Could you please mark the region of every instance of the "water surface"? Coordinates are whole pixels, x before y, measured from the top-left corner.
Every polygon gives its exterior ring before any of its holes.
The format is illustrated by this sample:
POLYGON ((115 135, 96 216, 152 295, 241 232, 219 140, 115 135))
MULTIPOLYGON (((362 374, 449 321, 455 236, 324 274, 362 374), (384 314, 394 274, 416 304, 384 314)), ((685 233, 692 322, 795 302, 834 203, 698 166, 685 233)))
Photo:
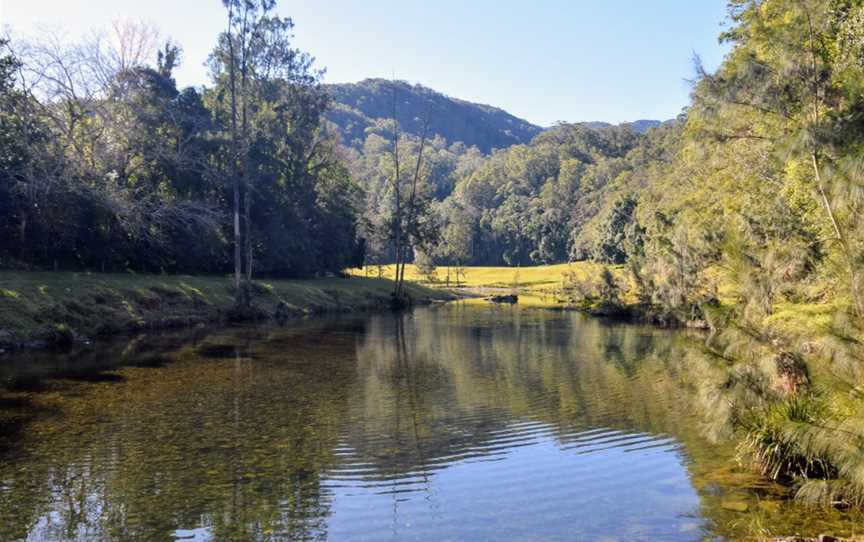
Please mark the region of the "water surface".
POLYGON ((707 361, 684 335, 644 327, 611 325, 575 314, 453 304, 406 313, 312 321, 287 327, 239 328, 136 337, 66 354, 33 353, 0 361, 0 541, 195 540, 243 541, 286 540, 725 540, 750 534, 844 532, 854 529, 854 520, 833 512, 806 511, 782 499, 784 491, 738 467, 732 447, 723 441, 723 417, 704 409, 712 403, 707 361))

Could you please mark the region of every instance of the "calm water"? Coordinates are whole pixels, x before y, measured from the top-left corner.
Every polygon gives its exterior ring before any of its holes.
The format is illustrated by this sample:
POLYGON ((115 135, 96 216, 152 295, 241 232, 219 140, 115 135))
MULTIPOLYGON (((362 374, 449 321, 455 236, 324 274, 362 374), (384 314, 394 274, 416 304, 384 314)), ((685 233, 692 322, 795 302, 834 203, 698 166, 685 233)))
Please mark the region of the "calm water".
POLYGON ((783 491, 738 468, 729 445, 723 444, 724 421, 711 404, 711 365, 683 336, 643 327, 607 325, 577 314, 453 305, 408 313, 310 322, 283 328, 238 328, 129 339, 70 354, 33 354, 0 362, 0 540, 220 540, 609 540, 682 541, 734 539, 748 534, 848 532, 855 529, 855 518, 801 509, 782 499, 783 491))

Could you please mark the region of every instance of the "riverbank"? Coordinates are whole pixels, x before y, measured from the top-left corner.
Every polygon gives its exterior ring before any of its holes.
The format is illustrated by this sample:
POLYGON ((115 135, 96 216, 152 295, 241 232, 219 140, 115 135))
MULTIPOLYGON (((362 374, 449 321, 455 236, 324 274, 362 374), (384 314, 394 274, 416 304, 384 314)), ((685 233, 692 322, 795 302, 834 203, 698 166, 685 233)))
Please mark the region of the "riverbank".
MULTIPOLYGON (((134 330, 179 327, 230 320, 233 316, 234 299, 231 279, 224 277, 82 273, 66 272, 22 272, 0 271, 0 352, 23 348, 36 348, 74 342, 85 342, 99 336, 134 330)), ((388 279, 352 277, 299 280, 260 280, 253 283, 252 310, 243 317, 282 320, 326 313, 361 311, 389 307, 393 283, 388 279)), ((452 293, 409 283, 405 286, 413 303, 422 304, 452 299, 452 293)))
MULTIPOLYGON (((705 432, 710 438, 736 442, 740 463, 787 487, 797 501, 816 507, 863 510, 864 506, 864 378, 864 330, 847 299, 815 295, 777 301, 762 314, 743 310, 740 286, 718 269, 710 282, 712 299, 689 315, 667 314, 659 307, 641 305, 626 268, 579 262, 526 268, 463 268, 458 289, 482 296, 472 302, 485 303, 493 295, 518 295, 519 306, 578 311, 594 316, 664 326, 697 327, 707 331, 697 342, 704 351, 704 359, 697 360, 705 377, 699 385, 700 411, 705 412, 705 432)), ((430 277, 409 266, 406 275, 433 287, 446 286, 446 267, 430 277)), ((379 270, 374 266, 364 272, 375 274, 379 270)), ((393 271, 384 266, 382 277, 393 271)))
MULTIPOLYGON (((406 265, 405 278, 432 289, 443 289, 453 292, 468 302, 483 303, 504 298, 509 303, 511 298, 523 308, 578 311, 592 316, 627 322, 642 322, 665 327, 685 327, 706 328, 704 321, 683 322, 669 319, 664 315, 656 313, 653 308, 642 305, 634 294, 634 286, 626 269, 619 265, 608 265, 585 261, 525 267, 439 267, 431 273, 423 273, 414 265, 406 265), (613 304, 601 298, 603 273, 607 271, 616 283, 617 298, 613 304)), ((354 276, 390 278, 394 276, 395 270, 393 265, 381 266, 369 266, 363 269, 350 271, 354 276)))
MULTIPOLYGON (((593 316, 663 325, 667 327, 672 322, 657 322, 657 315, 639 303, 631 277, 624 266, 600 264, 586 261, 577 262, 526 267, 462 267, 457 278, 456 267, 438 267, 431 275, 421 273, 415 265, 407 264, 405 274, 406 280, 434 290, 446 290, 464 298, 469 302, 485 303, 488 297, 515 293, 521 307, 579 311, 593 316), (597 291, 604 270, 608 270, 618 284, 618 303, 611 305, 598 300, 597 291)), ((801 343, 812 342, 829 332, 833 324, 832 316, 838 307, 831 303, 797 303, 785 302, 776 304, 772 313, 766 316, 761 326, 773 333, 801 343)), ((349 270, 353 277, 391 279, 395 274, 395 265, 384 265, 349 270)), ((734 306, 736 299, 731 286, 718 280, 719 303, 725 307, 734 306)), ((682 327, 707 327, 705 321, 677 322, 682 327)))

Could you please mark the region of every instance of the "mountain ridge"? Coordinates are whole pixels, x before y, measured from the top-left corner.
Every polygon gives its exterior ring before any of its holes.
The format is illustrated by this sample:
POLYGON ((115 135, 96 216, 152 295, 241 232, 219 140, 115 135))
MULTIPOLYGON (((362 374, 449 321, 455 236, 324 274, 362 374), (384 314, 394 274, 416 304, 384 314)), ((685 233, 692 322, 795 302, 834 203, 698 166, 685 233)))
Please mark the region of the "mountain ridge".
POLYGON ((468 147, 475 146, 485 154, 517 144, 527 143, 544 129, 499 108, 451 97, 423 85, 380 79, 366 79, 357 83, 327 85, 335 104, 326 115, 327 119, 338 126, 345 144, 360 149, 368 131, 384 131, 387 123, 393 114, 394 90, 396 97, 396 115, 402 131, 415 135, 422 133, 424 118, 429 117, 428 135, 442 137, 451 143, 462 142, 468 147))
MULTIPOLYGON (((543 127, 516 116, 499 107, 453 97, 421 84, 413 84, 399 80, 394 81, 378 78, 367 78, 357 83, 325 84, 333 99, 333 104, 324 117, 336 126, 345 145, 361 151, 368 132, 384 134, 391 130, 386 126, 393 115, 394 93, 396 100, 396 113, 401 131, 419 137, 423 130, 424 118, 429 117, 428 133, 430 137, 442 137, 450 144, 461 143, 468 147, 476 147, 484 154, 522 144, 528 144, 538 135, 555 127, 543 127)), ((616 126, 627 126, 640 135, 666 121, 640 119, 632 122, 621 123, 616 126)), ((571 122, 594 129, 613 128, 615 124, 601 121, 571 122)))

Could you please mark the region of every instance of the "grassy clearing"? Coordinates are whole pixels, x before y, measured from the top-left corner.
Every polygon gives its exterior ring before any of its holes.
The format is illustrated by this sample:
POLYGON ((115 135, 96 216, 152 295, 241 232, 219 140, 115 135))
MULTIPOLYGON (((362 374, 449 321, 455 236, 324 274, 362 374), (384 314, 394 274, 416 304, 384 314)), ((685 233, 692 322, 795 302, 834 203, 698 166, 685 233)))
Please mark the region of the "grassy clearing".
MULTIPOLYGON (((225 318, 233 306, 233 291, 230 280, 225 277, 175 276, 57 272, 20 272, 0 271, 0 347, 72 340, 77 336, 92 336, 137 328, 182 326, 225 318)), ((351 311, 386 306, 389 302, 393 284, 388 280, 355 277, 350 279, 334 278, 307 280, 263 280, 255 282, 253 304, 257 313, 266 316, 290 317, 327 312, 351 311)), ((408 284, 409 295, 419 302, 450 298, 445 292, 408 284)))
MULTIPOLYGON (((415 265, 406 265, 406 280, 436 289, 462 290, 480 295, 490 295, 504 291, 518 293, 520 305, 556 308, 562 307, 561 295, 571 277, 575 277, 577 281, 597 282, 605 266, 615 275, 622 287, 622 300, 626 303, 636 303, 635 288, 624 266, 611 266, 585 261, 580 262, 517 268, 511 267, 464 267, 457 289, 455 268, 450 268, 450 282, 447 282, 448 268, 443 266, 436 269, 431 280, 419 273, 415 265)), ((776 305, 772 314, 766 317, 763 326, 785 336, 795 336, 802 339, 818 337, 827 331, 838 308, 838 304, 820 303, 798 303, 784 302, 776 305)), ((720 269, 708 269, 706 280, 717 284, 719 299, 725 306, 737 303, 737 292, 734 286, 724 279, 720 269)), ((380 277, 391 280, 395 273, 395 265, 387 265, 348 270, 351 275, 359 277, 380 277)))
MULTIPOLYGON (((463 267, 464 274, 460 274, 459 289, 482 295, 499 293, 503 290, 511 291, 518 294, 520 305, 543 307, 560 307, 559 297, 570 275, 574 275, 578 280, 586 280, 599 276, 604 265, 590 262, 571 263, 515 268, 511 267, 463 267)), ((413 281, 432 288, 448 288, 448 267, 438 267, 431 280, 419 273, 415 265, 406 265, 406 280, 413 281)), ((366 268, 350 270, 352 275, 364 277, 379 277, 379 266, 367 266, 366 268)), ((395 265, 380 266, 381 277, 393 279, 395 272, 395 265)), ((450 268, 450 277, 449 288, 456 289, 456 277, 455 268, 450 268)))

